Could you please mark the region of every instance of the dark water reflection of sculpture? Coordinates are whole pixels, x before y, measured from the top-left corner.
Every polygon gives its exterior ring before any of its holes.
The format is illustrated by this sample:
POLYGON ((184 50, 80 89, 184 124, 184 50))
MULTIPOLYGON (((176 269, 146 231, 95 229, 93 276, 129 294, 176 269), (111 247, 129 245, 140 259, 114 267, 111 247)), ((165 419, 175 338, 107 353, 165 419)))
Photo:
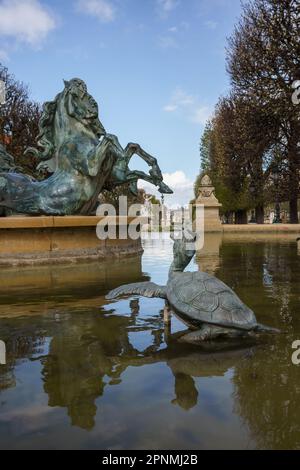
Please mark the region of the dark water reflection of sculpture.
POLYGON ((43 372, 44 388, 49 397, 49 406, 58 406, 67 408, 72 424, 87 429, 92 429, 94 425, 94 419, 97 409, 95 402, 97 398, 103 395, 106 386, 118 384, 122 372, 126 366, 122 367, 116 365, 111 359, 111 353, 115 356, 123 354, 136 355, 137 352, 130 343, 128 337, 128 328, 135 325, 135 313, 130 317, 111 315, 109 317, 96 315, 87 322, 84 315, 78 315, 75 322, 64 324, 63 329, 56 333, 51 342, 48 355, 43 361, 43 372))
MULTIPOLYGON (((131 312, 125 315, 116 314, 113 309, 88 312, 81 311, 69 316, 65 313, 63 322, 46 325, 43 317, 35 318, 35 328, 41 332, 47 326, 47 335, 51 337, 48 354, 39 356, 44 339, 38 335, 32 339, 28 337, 26 322, 22 324, 16 319, 18 335, 15 339, 14 352, 17 358, 32 356, 32 361, 40 361, 42 365, 42 376, 45 391, 48 395, 48 406, 66 408, 72 425, 88 430, 94 428, 97 409, 96 400, 102 396, 109 387, 118 385, 122 379, 122 374, 129 366, 136 367, 163 362, 167 364, 174 376, 174 398, 170 397, 169 401, 187 411, 197 404, 198 392, 193 377, 216 375, 221 376, 241 358, 246 354, 247 350, 212 353, 185 345, 180 347, 176 341, 177 334, 168 337, 168 345, 164 341, 164 331, 163 312, 149 320, 142 321, 138 316, 139 310, 139 301, 133 298, 130 303, 131 312), (129 340, 129 333, 147 332, 151 332, 153 342, 142 351, 134 347, 129 340), (27 344, 26 348, 21 347, 22 341, 27 344)), ((7 381, 7 373, 0 369, 0 386, 3 389, 16 386, 14 380, 7 381)), ((13 365, 9 369, 13 378, 13 365)))
POLYGON ((96 407, 95 401, 104 394, 106 388, 117 385, 121 382, 123 372, 130 366, 139 366, 168 360, 170 354, 170 369, 174 368, 176 403, 186 409, 197 404, 197 394, 192 377, 184 373, 176 371, 176 356, 178 352, 166 349, 159 351, 163 344, 163 321, 162 312, 152 325, 138 325, 139 300, 133 299, 130 304, 132 312, 127 316, 116 315, 112 310, 109 314, 94 317, 87 323, 84 315, 77 315, 76 322, 71 325, 66 324, 62 331, 56 332, 51 342, 48 355, 43 359, 43 372, 44 388, 49 398, 49 406, 58 406, 67 408, 72 424, 85 429, 92 429, 95 423, 96 407), (147 331, 151 331, 153 338, 153 343, 141 352, 130 343, 128 333, 147 331))

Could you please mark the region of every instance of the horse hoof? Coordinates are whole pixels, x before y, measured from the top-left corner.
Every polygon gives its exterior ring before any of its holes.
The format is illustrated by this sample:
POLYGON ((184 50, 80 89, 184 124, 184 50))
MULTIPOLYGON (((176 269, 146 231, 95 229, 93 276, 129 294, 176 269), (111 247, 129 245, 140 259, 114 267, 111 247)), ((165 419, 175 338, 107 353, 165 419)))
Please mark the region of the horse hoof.
POLYGON ((163 194, 173 194, 173 191, 163 182, 162 181, 159 185, 158 191, 163 194))

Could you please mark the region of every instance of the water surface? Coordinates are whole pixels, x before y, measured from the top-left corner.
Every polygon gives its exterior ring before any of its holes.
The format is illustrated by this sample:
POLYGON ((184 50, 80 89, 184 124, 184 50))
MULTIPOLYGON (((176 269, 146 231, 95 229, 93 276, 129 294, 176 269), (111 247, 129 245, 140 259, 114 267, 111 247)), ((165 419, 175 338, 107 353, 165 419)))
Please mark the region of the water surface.
POLYGON ((0 365, 0 448, 87 449, 121 449, 144 448, 153 449, 274 448, 300 449, 300 367, 291 364, 292 342, 300 337, 299 293, 300 259, 295 240, 286 238, 260 239, 210 236, 206 248, 188 268, 196 271, 199 267, 215 275, 232 287, 255 312, 260 322, 282 329, 282 335, 265 339, 256 344, 220 344, 218 348, 183 346, 176 341, 176 332, 186 328, 179 320, 172 318, 171 331, 163 323, 164 300, 133 297, 108 303, 104 298, 108 290, 123 283, 150 279, 161 284, 166 282, 168 269, 172 256, 172 243, 168 240, 145 241, 143 258, 60 267, 43 267, 36 269, 2 269, 0 276, 0 339, 7 343, 7 365, 0 365))

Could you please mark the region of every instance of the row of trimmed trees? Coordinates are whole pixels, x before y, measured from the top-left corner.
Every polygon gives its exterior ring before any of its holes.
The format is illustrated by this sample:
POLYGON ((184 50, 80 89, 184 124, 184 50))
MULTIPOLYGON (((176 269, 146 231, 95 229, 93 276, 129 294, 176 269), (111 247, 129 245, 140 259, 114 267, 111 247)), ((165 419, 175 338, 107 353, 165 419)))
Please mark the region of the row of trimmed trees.
MULTIPOLYGON (((216 194, 223 206, 223 212, 230 218, 234 214, 236 223, 247 223, 247 210, 255 208, 256 222, 264 223, 264 207, 276 201, 289 201, 290 223, 298 223, 298 207, 300 168, 300 98, 300 91, 297 96, 297 80, 300 80, 300 0, 253 0, 244 5, 241 18, 228 42, 227 57, 227 70, 230 76, 231 88, 228 96, 220 98, 212 118, 206 125, 200 144, 201 164, 201 173, 209 173, 216 187, 216 194)), ((195 192, 197 196, 200 178, 200 174, 195 183, 195 192)))

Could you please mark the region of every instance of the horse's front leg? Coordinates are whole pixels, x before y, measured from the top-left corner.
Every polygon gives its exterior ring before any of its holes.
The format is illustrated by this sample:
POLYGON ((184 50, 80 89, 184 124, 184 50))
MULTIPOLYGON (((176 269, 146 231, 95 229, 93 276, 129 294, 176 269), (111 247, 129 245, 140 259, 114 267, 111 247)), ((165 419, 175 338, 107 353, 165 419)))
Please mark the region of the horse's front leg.
POLYGON ((107 134, 102 141, 98 143, 96 147, 89 152, 86 159, 87 173, 91 176, 96 176, 101 168, 104 172, 107 166, 110 167, 117 161, 121 161, 124 153, 123 149, 115 136, 107 134))
POLYGON ((143 172, 133 171, 128 173, 129 175, 138 176, 138 178, 143 179, 153 184, 158 187, 159 192, 163 194, 172 194, 173 192, 163 181, 163 176, 159 166, 157 162, 157 159, 146 152, 137 144, 133 143, 129 143, 126 147, 124 151, 124 156, 128 164, 131 157, 135 154, 139 155, 151 168, 148 175, 143 172))
MULTIPOLYGON (((150 183, 158 187, 158 191, 162 194, 171 194, 174 192, 162 181, 158 180, 154 177, 143 172, 144 171, 135 170, 133 171, 129 171, 126 176, 126 181, 131 182, 133 186, 132 187, 133 189, 136 185, 137 179, 141 179, 150 183)), ((131 191, 135 194, 134 190, 131 191)), ((151 175, 151 170, 150 173, 151 175)))
POLYGON ((127 182, 130 182, 135 181, 139 179, 142 179, 152 184, 154 184, 153 179, 150 175, 138 170, 127 171, 126 178, 127 182))
POLYGON ((152 156, 142 149, 139 144, 133 143, 128 143, 124 151, 124 156, 127 160, 128 164, 130 160, 133 155, 136 154, 142 158, 151 168, 150 172, 149 170, 150 175, 158 181, 162 181, 163 177, 159 166, 156 158, 152 156))

